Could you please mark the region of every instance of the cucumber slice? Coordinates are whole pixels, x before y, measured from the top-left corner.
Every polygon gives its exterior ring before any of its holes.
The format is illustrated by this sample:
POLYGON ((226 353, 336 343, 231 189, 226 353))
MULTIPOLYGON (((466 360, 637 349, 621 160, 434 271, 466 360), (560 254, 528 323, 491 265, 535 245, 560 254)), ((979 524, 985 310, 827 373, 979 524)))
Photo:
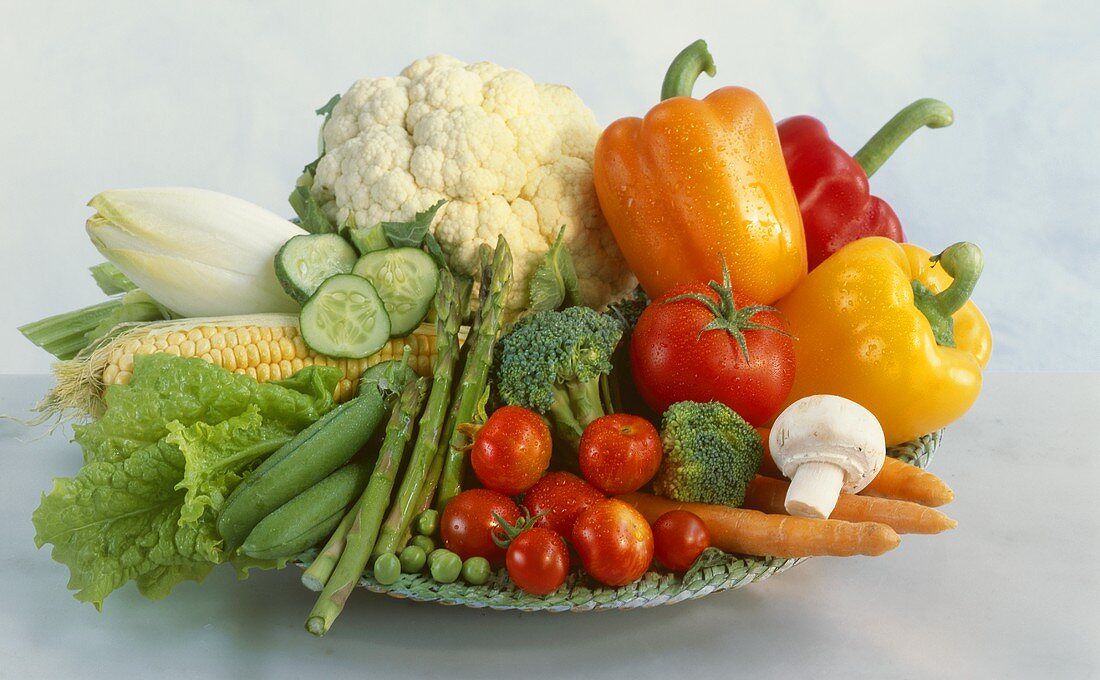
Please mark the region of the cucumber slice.
POLYGON ((288 294, 300 303, 304 303, 317 289, 323 281, 336 274, 349 273, 356 262, 357 254, 355 250, 343 237, 333 233, 305 234, 293 237, 284 244, 275 257, 275 271, 278 279, 288 294))
POLYGON ((439 282, 439 270, 434 260, 424 251, 410 247, 401 247, 367 253, 358 259, 351 272, 370 281, 383 301, 391 322, 391 333, 394 337, 407 335, 424 319, 431 307, 439 282))
POLYGON ((382 300, 368 280, 352 274, 337 274, 326 279, 302 307, 299 320, 302 337, 308 347, 318 353, 338 358, 364 358, 377 352, 384 347, 390 336, 391 324, 382 300))

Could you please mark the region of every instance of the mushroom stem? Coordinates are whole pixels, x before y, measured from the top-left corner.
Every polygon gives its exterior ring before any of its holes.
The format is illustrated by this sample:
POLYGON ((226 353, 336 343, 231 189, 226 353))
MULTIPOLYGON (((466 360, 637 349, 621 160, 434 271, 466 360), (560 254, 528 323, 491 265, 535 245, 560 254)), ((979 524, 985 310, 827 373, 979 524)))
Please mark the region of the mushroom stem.
POLYGON ((800 465, 792 478, 785 501, 785 510, 791 515, 813 518, 828 519, 836 504, 844 482, 844 470, 839 466, 825 462, 807 462, 800 465))

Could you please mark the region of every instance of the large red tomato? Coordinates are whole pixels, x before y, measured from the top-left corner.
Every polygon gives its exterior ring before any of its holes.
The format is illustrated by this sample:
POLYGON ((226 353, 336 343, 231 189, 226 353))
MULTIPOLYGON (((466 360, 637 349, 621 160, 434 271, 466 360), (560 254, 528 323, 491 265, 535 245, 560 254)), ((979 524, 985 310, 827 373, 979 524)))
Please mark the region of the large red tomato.
POLYGON ((729 290, 728 286, 689 284, 672 289, 652 302, 641 315, 633 332, 630 351, 632 372, 638 391, 651 408, 662 413, 672 404, 681 401, 722 402, 756 427, 770 423, 784 403, 794 380, 794 353, 786 322, 771 308, 761 306, 729 290))

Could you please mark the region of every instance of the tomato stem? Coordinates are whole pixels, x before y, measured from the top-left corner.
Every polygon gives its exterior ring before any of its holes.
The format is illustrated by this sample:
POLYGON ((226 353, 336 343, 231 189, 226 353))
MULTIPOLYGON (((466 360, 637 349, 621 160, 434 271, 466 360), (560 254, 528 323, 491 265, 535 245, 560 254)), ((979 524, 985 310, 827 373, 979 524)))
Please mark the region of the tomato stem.
POLYGON ((702 337, 705 332, 717 330, 726 332, 736 340, 747 365, 750 361, 747 343, 744 332, 748 330, 767 330, 791 337, 790 333, 770 325, 753 322, 751 318, 762 312, 777 311, 775 307, 764 305, 754 305, 738 308, 734 299, 728 267, 724 257, 722 261, 723 280, 721 284, 712 280, 708 286, 719 298, 717 302, 711 297, 700 293, 687 293, 671 297, 666 303, 684 300, 691 300, 701 303, 714 315, 714 319, 700 330, 697 339, 702 337))

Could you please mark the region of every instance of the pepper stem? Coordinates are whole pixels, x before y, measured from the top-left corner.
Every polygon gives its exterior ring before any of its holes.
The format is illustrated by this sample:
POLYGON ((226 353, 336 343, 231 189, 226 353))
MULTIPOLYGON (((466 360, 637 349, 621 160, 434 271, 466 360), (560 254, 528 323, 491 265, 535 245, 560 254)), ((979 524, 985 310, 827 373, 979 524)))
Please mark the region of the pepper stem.
POLYGON ((872 176, 910 135, 923 127, 940 128, 951 125, 953 121, 953 110, 942 101, 930 98, 922 98, 908 105, 887 122, 853 157, 861 165, 868 177, 872 176))
POLYGON ((699 76, 704 73, 712 77, 716 75, 716 66, 704 40, 699 39, 685 48, 675 57, 666 74, 662 85, 661 96, 661 101, 680 96, 691 96, 694 85, 699 76))
POLYGON ((913 279, 914 305, 928 318, 938 344, 949 347, 955 347, 953 331, 953 314, 963 307, 970 297, 983 270, 984 260, 982 252, 978 246, 969 242, 960 242, 950 246, 941 253, 929 259, 934 263, 939 263, 947 274, 953 278, 952 283, 944 290, 937 294, 920 281, 913 279))

